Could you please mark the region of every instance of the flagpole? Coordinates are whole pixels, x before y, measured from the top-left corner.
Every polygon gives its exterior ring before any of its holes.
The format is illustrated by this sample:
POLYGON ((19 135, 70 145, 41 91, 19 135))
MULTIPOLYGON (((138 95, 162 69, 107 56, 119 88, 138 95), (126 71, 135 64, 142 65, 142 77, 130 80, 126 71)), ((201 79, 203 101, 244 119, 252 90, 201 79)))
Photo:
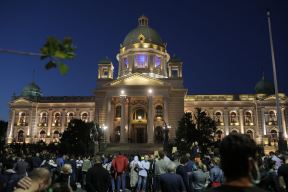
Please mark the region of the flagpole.
POLYGON ((277 118, 277 122, 279 133, 279 138, 278 147, 279 151, 285 151, 287 148, 287 144, 285 140, 287 136, 287 135, 284 134, 284 128, 282 125, 282 118, 280 106, 278 90, 278 86, 277 75, 275 58, 274 49, 272 32, 271 19, 271 14, 269 10, 267 12, 267 16, 269 32, 269 37, 271 53, 272 64, 273 72, 274 87, 275 91, 276 102, 277 118))

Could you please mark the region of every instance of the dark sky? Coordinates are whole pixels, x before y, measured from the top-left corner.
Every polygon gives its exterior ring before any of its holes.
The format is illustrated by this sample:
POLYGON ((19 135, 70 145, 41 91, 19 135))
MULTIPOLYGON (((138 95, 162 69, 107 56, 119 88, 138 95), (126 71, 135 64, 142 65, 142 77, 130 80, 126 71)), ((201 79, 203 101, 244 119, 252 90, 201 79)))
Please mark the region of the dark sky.
POLYGON ((80 95, 93 95, 92 90, 96 87, 97 71, 97 64, 100 59, 106 56, 112 59, 117 69, 116 55, 119 50, 119 46, 127 33, 138 25, 137 18, 144 13, 149 19, 149 25, 156 30, 167 44, 167 48, 170 55, 174 54, 183 59, 185 87, 189 89, 189 94, 228 94, 254 93, 254 85, 261 77, 264 70, 266 79, 272 80, 272 69, 269 44, 267 22, 265 12, 266 8, 270 8, 272 12, 272 23, 278 73, 279 90, 288 94, 287 80, 288 58, 288 0, 207 0, 165 1, 147 0, 143 1, 127 0, 104 1, 86 0, 77 1, 65 0, 17 0, 0 0, 0 48, 22 50, 37 52, 43 44, 48 36, 54 36, 61 39, 66 36, 72 37, 77 47, 77 58, 69 62, 71 70, 67 76, 61 76, 56 70, 48 71, 44 70, 44 62, 36 57, 0 54, 1 75, 0 80, 0 119, 8 120, 8 104, 13 93, 20 94, 23 87, 32 81, 33 68, 36 70, 36 82, 41 88, 44 96, 52 96, 65 95, 69 96, 80 95))

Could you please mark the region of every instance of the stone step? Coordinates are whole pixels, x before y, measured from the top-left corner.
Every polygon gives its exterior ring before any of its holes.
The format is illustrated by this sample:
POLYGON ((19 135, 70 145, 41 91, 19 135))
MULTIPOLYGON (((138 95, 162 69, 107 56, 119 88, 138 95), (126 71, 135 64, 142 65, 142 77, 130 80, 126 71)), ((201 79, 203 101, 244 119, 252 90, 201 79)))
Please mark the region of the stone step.
POLYGON ((105 153, 114 153, 121 152, 127 154, 145 154, 149 153, 150 154, 155 152, 153 151, 158 151, 163 149, 163 145, 161 144, 146 144, 132 143, 126 144, 116 143, 118 144, 112 143, 114 144, 107 144, 105 151, 105 153))

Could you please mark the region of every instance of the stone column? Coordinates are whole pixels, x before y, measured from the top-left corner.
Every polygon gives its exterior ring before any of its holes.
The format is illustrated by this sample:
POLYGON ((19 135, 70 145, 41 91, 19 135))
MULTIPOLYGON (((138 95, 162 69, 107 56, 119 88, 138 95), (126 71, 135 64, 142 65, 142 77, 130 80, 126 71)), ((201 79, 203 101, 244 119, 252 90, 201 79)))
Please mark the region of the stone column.
MULTIPOLYGON (((68 126, 68 122, 66 126, 65 125, 65 124, 67 116, 66 118, 66 112, 64 111, 62 112, 61 113, 61 132, 63 133, 66 127, 67 129, 68 126)), ((76 116, 76 113, 75 114, 76 116)))
POLYGON ((120 97, 121 101, 121 123, 120 138, 120 143, 127 143, 126 136, 125 125, 126 127, 126 109, 125 111, 126 107, 126 97, 124 96, 125 97, 120 97))
POLYGON ((263 135, 267 135, 266 125, 265 116, 265 109, 263 108, 261 108, 261 117, 262 123, 263 135))
POLYGON ((239 109, 240 117, 240 130, 241 134, 244 134, 244 122, 243 113, 243 109, 239 109))
POLYGON ((283 131, 283 135, 284 139, 287 139, 287 132, 285 118, 284 109, 286 108, 281 108, 282 121, 283 131))
POLYGON ((15 111, 13 108, 12 111, 10 113, 10 119, 7 132, 7 141, 5 142, 9 143, 12 143, 13 139, 13 131, 15 119, 15 111))
POLYGON ((229 116, 228 109, 224 109, 224 125, 225 135, 229 135, 229 116))
POLYGON ((48 124, 47 135, 50 135, 51 129, 52 127, 53 115, 52 111, 49 111, 48 116, 48 124))
POLYGON ((108 97, 107 100, 107 115, 108 117, 106 119, 106 123, 107 129, 105 130, 104 131, 105 142, 110 143, 110 137, 111 133, 113 130, 113 123, 112 121, 114 117, 113 114, 113 112, 111 104, 111 97, 108 97))
POLYGON ((153 112, 152 114, 153 106, 153 98, 150 94, 148 97, 148 115, 147 130, 148 140, 147 138, 147 143, 153 143, 153 134, 154 136, 153 131, 154 133, 153 128, 154 123, 153 121, 154 117, 153 119, 153 112))
POLYGON ((169 98, 165 97, 162 99, 164 100, 163 103, 163 112, 164 114, 163 115, 165 116, 163 117, 165 122, 168 123, 168 99, 169 98))

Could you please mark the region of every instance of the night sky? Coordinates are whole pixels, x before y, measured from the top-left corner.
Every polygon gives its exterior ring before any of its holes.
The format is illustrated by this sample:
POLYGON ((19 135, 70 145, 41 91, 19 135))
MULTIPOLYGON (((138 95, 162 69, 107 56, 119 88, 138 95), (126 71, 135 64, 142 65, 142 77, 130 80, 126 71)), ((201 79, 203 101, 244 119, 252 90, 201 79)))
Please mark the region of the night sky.
POLYGON ((278 73, 279 90, 288 94, 288 78, 286 74, 288 70, 288 0, 225 0, 153 1, 117 0, 113 1, 107 0, 103 1, 83 0, 79 1, 63 0, 0 0, 0 48, 38 52, 48 36, 54 36, 61 39, 66 36, 72 37, 77 47, 77 57, 72 61, 67 62, 70 66, 70 73, 62 77, 57 70, 47 71, 43 68, 45 63, 36 57, 0 54, 1 75, 0 80, 0 119, 8 120, 8 104, 14 91, 19 96, 23 87, 32 81, 34 68, 36 72, 35 79, 45 96, 60 96, 91 95, 96 85, 98 60, 106 56, 111 58, 117 71, 116 55, 119 51, 119 47, 127 33, 138 25, 137 18, 143 14, 149 18, 149 26, 155 29, 167 44, 168 53, 175 54, 183 60, 185 87, 189 89, 189 94, 232 94, 255 93, 254 87, 264 71, 266 79, 272 81, 272 69, 266 15, 265 11, 268 7, 272 13, 272 22, 276 61, 278 73))

